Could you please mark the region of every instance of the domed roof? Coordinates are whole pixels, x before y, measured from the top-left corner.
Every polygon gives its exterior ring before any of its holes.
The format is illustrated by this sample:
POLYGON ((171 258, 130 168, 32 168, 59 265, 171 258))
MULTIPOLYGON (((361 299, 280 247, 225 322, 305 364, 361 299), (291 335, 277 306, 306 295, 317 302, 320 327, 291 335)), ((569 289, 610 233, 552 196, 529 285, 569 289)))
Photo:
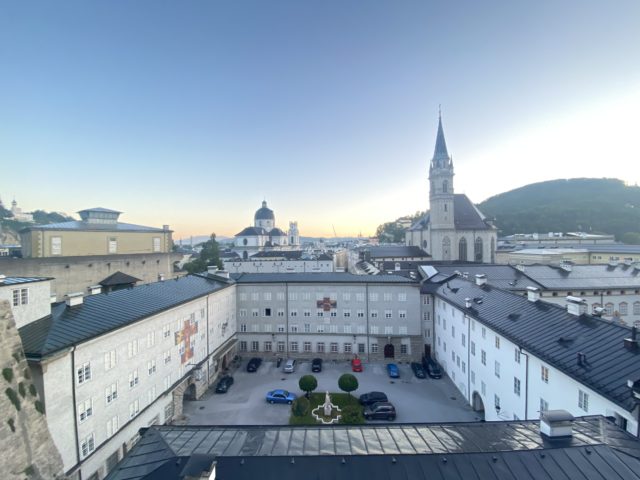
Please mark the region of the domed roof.
POLYGON ((256 211, 254 218, 256 220, 275 220, 274 214, 272 210, 268 208, 267 207, 267 203, 268 202, 264 201, 262 203, 262 207, 256 211))
POLYGON ((280 236, 282 237, 286 237, 287 235, 285 232, 280 229, 276 227, 269 232, 270 237, 280 236))

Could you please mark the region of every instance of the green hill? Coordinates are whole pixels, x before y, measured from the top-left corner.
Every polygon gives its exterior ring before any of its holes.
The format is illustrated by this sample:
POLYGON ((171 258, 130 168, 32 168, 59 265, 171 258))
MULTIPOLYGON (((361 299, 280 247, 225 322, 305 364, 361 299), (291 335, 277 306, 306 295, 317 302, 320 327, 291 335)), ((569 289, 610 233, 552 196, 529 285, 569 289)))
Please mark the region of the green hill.
POLYGON ((529 185, 491 197, 477 206, 488 218, 493 218, 502 236, 515 233, 583 231, 591 233, 607 233, 616 235, 616 239, 631 243, 640 243, 640 186, 627 186, 619 179, 599 179, 579 178, 548 181, 529 185))

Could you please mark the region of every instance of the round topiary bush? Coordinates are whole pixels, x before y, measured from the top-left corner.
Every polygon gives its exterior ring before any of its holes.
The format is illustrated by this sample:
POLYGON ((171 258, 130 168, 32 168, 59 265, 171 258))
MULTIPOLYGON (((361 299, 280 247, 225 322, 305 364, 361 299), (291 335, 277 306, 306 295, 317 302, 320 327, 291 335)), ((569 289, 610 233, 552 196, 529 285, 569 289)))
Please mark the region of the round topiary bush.
POLYGON ((358 380, 354 375, 350 374, 344 374, 340 376, 338 381, 338 385, 341 390, 349 394, 354 391, 358 388, 358 380))
POLYGON ((299 397, 293 402, 292 407, 292 411, 294 416, 302 417, 308 414, 310 408, 310 404, 309 400, 305 397, 299 397))
POLYGON ((317 379, 312 375, 305 375, 300 378, 299 383, 299 387, 302 391, 306 392, 306 397, 308 398, 310 393, 314 391, 317 387, 317 379))

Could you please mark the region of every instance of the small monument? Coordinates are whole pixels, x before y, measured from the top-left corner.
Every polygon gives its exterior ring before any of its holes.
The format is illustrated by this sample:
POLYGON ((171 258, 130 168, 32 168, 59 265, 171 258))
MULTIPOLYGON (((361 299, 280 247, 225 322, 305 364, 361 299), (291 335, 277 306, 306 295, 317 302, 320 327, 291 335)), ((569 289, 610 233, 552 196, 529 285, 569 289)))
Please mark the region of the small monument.
POLYGON ((331 399, 328 391, 326 391, 324 404, 318 405, 312 412, 313 417, 319 422, 323 424, 331 424, 338 423, 341 417, 341 408, 331 403, 331 399))
POLYGON ((324 406, 324 414, 326 417, 330 417, 332 408, 329 392, 327 390, 326 392, 324 406))

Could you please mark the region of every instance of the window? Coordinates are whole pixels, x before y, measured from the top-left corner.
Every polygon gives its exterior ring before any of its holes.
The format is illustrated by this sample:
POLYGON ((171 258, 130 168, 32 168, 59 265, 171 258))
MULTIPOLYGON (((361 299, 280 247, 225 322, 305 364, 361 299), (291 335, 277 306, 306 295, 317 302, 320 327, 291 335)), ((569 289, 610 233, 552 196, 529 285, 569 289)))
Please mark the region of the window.
POLYGON ((95 450, 95 445, 94 434, 92 433, 86 437, 82 440, 80 445, 81 453, 81 458, 85 458, 95 450))
POLYGON ((520 364, 521 358, 521 353, 519 349, 517 348, 516 347, 514 351, 515 353, 515 362, 519 364, 520 364))
POLYGON ((348 325, 344 325, 343 329, 343 333, 347 334, 351 334, 352 332, 352 325, 350 324, 346 324, 348 325))
POLYGON ((105 353, 104 355, 105 371, 107 371, 114 367, 116 364, 116 353, 115 349, 105 353))
POLYGON ((284 317, 284 309, 279 308, 277 312, 277 316, 280 317, 284 317))
POLYGON ((239 350, 242 352, 247 352, 247 342, 245 341, 240 341, 239 344, 239 350))
POLYGON ((360 302, 363 302, 365 299, 364 293, 356 293, 356 300, 360 302))
POLYGON ((461 261, 467 261, 467 242, 465 238, 464 237, 460 239, 459 244, 459 253, 458 258, 461 261))
POLYGON ((388 335, 392 335, 393 333, 393 327, 391 326, 385 326, 384 331, 385 334, 388 335))
POLYGON ((277 326, 277 332, 280 333, 284 333, 285 331, 285 325, 281 324, 277 326))
POLYGON ((171 362, 171 352, 170 350, 168 350, 163 353, 164 361, 165 365, 171 362))
POLYGON ((398 293, 398 301, 403 302, 405 302, 407 299, 407 294, 405 293, 398 293))
POLYGON ((483 339, 486 338, 486 331, 485 327, 482 327, 482 332, 481 330, 482 336, 483 339))
POLYGON ((464 334, 462 334, 461 337, 462 346, 465 347, 466 345, 466 335, 464 334))
POLYGON ((619 306, 619 311, 620 315, 627 315, 628 313, 628 306, 627 302, 621 302, 619 306))
MULTIPOLYGON (((364 310, 358 310, 357 313, 357 317, 360 318, 364 318, 364 310)), ((640 308, 640 307, 639 305, 639 310, 640 308)), ((640 305, 640 301, 639 304, 640 305)))
POLYGON ((171 374, 170 374, 163 378, 164 384, 164 388, 165 390, 172 386, 171 378, 171 374))
POLYGON ((153 347, 155 344, 155 331, 152 331, 147 333, 147 347, 153 347))
POLYGON ((495 339, 495 346, 498 350, 500 347, 500 336, 499 338, 496 334, 495 339))
POLYGON ((57 256, 62 254, 62 238, 58 236, 56 237, 51 237, 51 255, 57 256))
POLYGON ((345 318, 349 318, 351 315, 351 310, 346 309, 344 310, 343 311, 343 315, 345 318))
POLYGON ((369 300, 373 302, 374 301, 378 301, 378 293, 370 293, 369 296, 369 300))
POLYGON ((455 338, 455 326, 452 325, 451 328, 451 332, 452 338, 455 338))
POLYGON ((633 314, 636 315, 640 315, 640 302, 636 301, 638 302, 634 302, 633 307, 633 314))
POLYGON ((263 295, 264 300, 267 301, 271 301, 272 297, 272 296, 271 292, 265 292, 263 295))
POLYGON ((135 340, 129 341, 128 344, 128 357, 131 358, 137 355, 139 350, 139 346, 138 341, 136 338, 135 340))
POLYGON ((329 333, 338 333, 338 325, 329 325, 329 333))
POLYGON ((342 296, 344 301, 350 301, 351 299, 351 294, 349 293, 343 293, 343 295, 342 296))
POLYGON ((392 311, 390 310, 385 310, 385 317, 386 319, 390 319, 393 318, 392 311))
POLYGON ((272 313, 271 314, 272 310, 271 308, 265 308, 264 311, 264 316, 266 317, 270 317, 272 313))
POLYGON ((358 343, 358 353, 360 354, 364 354, 365 352, 365 344, 363 343, 358 343))
POLYGON ((294 353, 297 353, 298 351, 298 343, 297 341, 294 341, 290 342, 290 351, 294 353))
POLYGON ((82 384, 90 380, 91 380, 91 371, 90 362, 86 362, 88 363, 81 364, 83 365, 77 369, 77 378, 78 384, 82 384))
POLYGON ((483 262, 483 242, 481 238, 477 237, 474 243, 474 260, 477 262, 483 262))
POLYGON ((138 370, 136 369, 130 373, 129 376, 129 382, 130 388, 132 388, 138 385, 139 381, 138 370))
POLYGON ((324 353, 325 351, 325 346, 324 342, 318 342, 317 345, 317 352, 320 353, 324 353))
POLYGON ((272 342, 270 341, 265 341, 264 344, 264 351, 267 352, 271 352, 272 350, 272 342))
POLYGON ((605 306, 605 315, 609 316, 613 315, 613 307, 614 309, 613 303, 607 303, 605 306))
POLYGON ((139 412, 139 401, 140 400, 136 399, 129 405, 129 412, 130 418, 132 418, 136 416, 139 412))
POLYGON ((311 324, 307 323, 305 323, 304 326, 304 333, 311 333, 311 324))
POLYGON ((482 382, 481 380, 481 394, 484 396, 486 396, 486 385, 483 380, 482 382))
POLYGON ((259 310, 257 309, 252 309, 252 317, 258 317, 259 315, 259 310))
POLYGON ((370 347, 371 351, 371 353, 378 353, 378 344, 376 343, 371 343, 370 347))
POLYGON ((298 325, 294 324, 293 324, 291 325, 290 326, 290 332, 293 333, 298 333, 298 325))
MULTIPOLYGON (((443 349, 445 353, 447 351, 447 347, 446 342, 443 342, 443 349)), ((438 340, 440 339, 438 336, 438 340)))
POLYGON ((486 352, 483 350, 481 350, 481 363, 486 366, 486 352))
POLYGON ((521 383, 519 379, 516 377, 514 377, 514 393, 518 396, 520 396, 521 387, 521 383))
POLYGON ((475 356, 475 344, 472 340, 472 342, 470 342, 470 346, 471 354, 475 356))
POLYGON ((308 353, 312 351, 311 346, 311 342, 307 341, 306 340, 303 344, 303 351, 308 353))
POLYGON ((323 317, 324 314, 322 310, 320 309, 318 310, 317 311, 317 317, 323 317))
POLYGON ((251 295, 251 300, 254 301, 259 301, 259 293, 257 292, 252 292, 251 295))
POLYGON ((78 412, 80 424, 93 414, 92 403, 92 399, 88 399, 78 405, 78 412))
POLYGON ((258 352, 259 350, 259 342, 257 341, 252 341, 251 344, 251 351, 254 352, 258 352))
POLYGON ((470 371, 470 376, 471 384, 475 384, 475 373, 474 371, 470 371))
POLYGON ((497 361, 495 361, 495 369, 494 367, 495 375, 496 377, 500 378, 500 363, 497 361))
POLYGON ((153 358, 153 360, 149 360, 147 363, 148 371, 148 375, 151 375, 155 373, 156 371, 156 362, 153 358))
POLYGON ((316 329, 317 333, 323 333, 325 332, 325 328, 324 325, 320 324, 316 326, 316 329))
POLYGON ((108 240, 108 252, 109 254, 113 254, 117 253, 117 238, 115 237, 110 237, 108 240))
POLYGON ((331 343, 330 344, 330 352, 333 353, 338 353, 338 344, 337 342, 333 342, 331 343))
POLYGON ((240 329, 239 329, 241 333, 246 333, 247 331, 247 324, 240 324, 240 329))
POLYGON ((404 355, 407 355, 408 353, 408 345, 406 344, 401 344, 400 347, 400 353, 404 355))
POLYGON ((547 411, 549 410, 549 405, 547 401, 546 401, 542 398, 540 398, 540 412, 547 411))
POLYGON ((548 383, 549 373, 549 371, 547 367, 543 366, 541 366, 541 378, 543 382, 548 383))
POLYGON ((461 365, 462 373, 466 373, 466 363, 463 361, 461 365))
POLYGON ((494 395, 494 404, 496 408, 500 408, 500 397, 498 395, 494 395))
POLYGON ((405 319, 406 317, 406 311, 402 310, 401 309, 398 313, 398 317, 401 319, 405 319))
POLYGON ((588 412, 589 404, 589 395, 585 392, 581 390, 579 390, 579 399, 578 404, 579 408, 585 411, 586 412, 588 412))
POLYGON ((106 403, 107 405, 111 403, 115 400, 117 399, 118 395, 117 387, 117 383, 113 383, 105 389, 105 395, 106 403))
POLYGON ((455 362, 455 353, 453 350, 451 353, 452 361, 455 362))
POLYGON ((350 343, 346 343, 346 341, 343 345, 344 351, 344 353, 352 353, 352 344, 350 343))
POLYGON ((12 290, 12 304, 14 307, 22 305, 28 304, 28 289, 18 289, 12 290))
POLYGON ((118 431, 119 427, 118 422, 118 417, 117 415, 111 418, 107 423, 106 429, 107 431, 107 437, 109 438, 118 431))
POLYGON ((310 310, 306 309, 303 312, 303 316, 306 317, 310 317, 311 315, 311 314, 310 310))
POLYGON ((378 316, 378 311, 376 310, 371 310, 371 314, 370 312, 371 318, 377 318, 378 316))
POLYGON ((297 312, 298 314, 297 309, 296 311, 295 309, 290 311, 290 316, 293 317, 297 317, 297 312))
POLYGON ((277 344, 277 349, 278 353, 283 353, 285 350, 285 342, 283 341, 278 341, 277 344))
POLYGON ((337 312, 335 311, 331 311, 330 313, 330 317, 337 317, 337 312))

